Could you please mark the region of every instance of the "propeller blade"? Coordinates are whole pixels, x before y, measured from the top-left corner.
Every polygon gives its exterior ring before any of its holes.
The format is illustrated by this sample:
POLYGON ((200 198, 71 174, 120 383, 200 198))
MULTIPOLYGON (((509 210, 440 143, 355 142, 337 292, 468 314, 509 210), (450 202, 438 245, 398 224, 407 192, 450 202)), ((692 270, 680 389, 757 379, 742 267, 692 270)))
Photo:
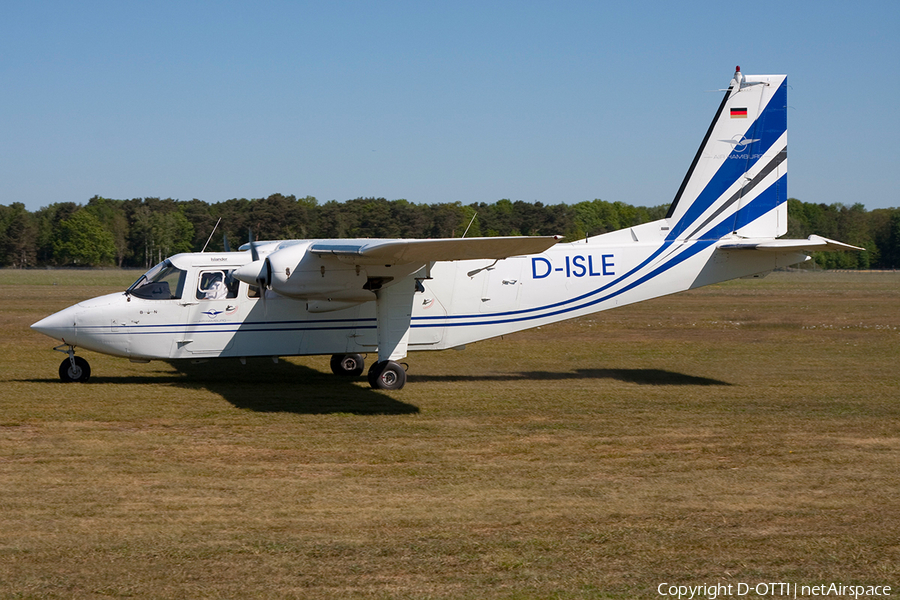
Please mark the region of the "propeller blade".
POLYGON ((259 256, 258 251, 256 247, 253 235, 252 228, 249 231, 249 240, 252 259, 254 261, 259 260, 259 256))
POLYGON ((264 308, 264 314, 267 315, 267 303, 266 298, 268 289, 271 284, 271 265, 269 259, 266 258, 261 269, 260 270, 257 277, 257 284, 264 308))
POLYGON ((230 246, 228 240, 227 233, 223 233, 223 240, 224 252, 231 252, 230 246))
POLYGON ((235 270, 234 275, 236 278, 249 284, 257 287, 264 306, 264 311, 267 311, 266 300, 266 292, 271 284, 271 264, 268 258, 261 262, 252 229, 249 232, 249 240, 252 262, 235 270))
POLYGON ((266 299, 267 293, 267 289, 264 284, 264 282, 261 278, 257 283, 258 283, 259 294, 263 304, 264 313, 267 317, 267 303, 266 299))

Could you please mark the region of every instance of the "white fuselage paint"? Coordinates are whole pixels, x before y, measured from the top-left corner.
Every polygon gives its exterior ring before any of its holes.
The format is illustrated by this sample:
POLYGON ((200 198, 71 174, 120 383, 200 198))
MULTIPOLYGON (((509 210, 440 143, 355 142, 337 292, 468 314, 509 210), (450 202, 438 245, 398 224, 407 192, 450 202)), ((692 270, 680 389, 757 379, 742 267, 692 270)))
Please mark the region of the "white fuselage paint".
MULTIPOLYGON (((433 263, 429 274, 425 268, 397 280, 417 278, 425 289, 413 295, 408 351, 447 349, 716 282, 765 272, 807 259, 804 253, 779 254, 717 250, 714 241, 665 241, 666 220, 573 243, 558 244, 544 253, 498 260, 467 260, 433 263)), ((34 328, 71 345, 131 359, 180 359, 230 357, 310 355, 377 352, 376 302, 370 301, 332 312, 308 312, 306 300, 297 300, 269 292, 266 299, 248 297, 248 284, 241 282, 234 298, 216 299, 197 298, 200 273, 210 269, 233 270, 251 262, 250 252, 179 254, 169 260, 186 271, 182 299, 147 299, 119 292, 81 302, 36 324, 34 328)), ((361 277, 390 275, 392 266, 368 267, 361 277)))

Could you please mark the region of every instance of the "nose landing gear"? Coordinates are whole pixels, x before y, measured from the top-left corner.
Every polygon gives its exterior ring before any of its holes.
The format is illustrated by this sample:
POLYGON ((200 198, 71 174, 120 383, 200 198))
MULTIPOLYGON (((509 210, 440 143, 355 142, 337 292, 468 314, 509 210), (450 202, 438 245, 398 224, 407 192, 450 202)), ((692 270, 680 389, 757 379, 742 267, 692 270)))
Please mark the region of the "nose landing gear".
POLYGON ((75 356, 74 351, 74 346, 68 345, 62 345, 53 349, 66 354, 69 356, 61 362, 59 369, 59 376, 62 382, 66 383, 77 382, 81 383, 85 382, 90 378, 91 370, 88 361, 81 357, 75 356))

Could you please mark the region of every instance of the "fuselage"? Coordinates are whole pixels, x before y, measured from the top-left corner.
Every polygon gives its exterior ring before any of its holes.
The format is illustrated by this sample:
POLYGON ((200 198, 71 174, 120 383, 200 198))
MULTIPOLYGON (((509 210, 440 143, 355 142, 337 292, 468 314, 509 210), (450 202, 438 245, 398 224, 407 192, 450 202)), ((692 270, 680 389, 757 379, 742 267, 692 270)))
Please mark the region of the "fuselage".
MULTIPOLYGON (((807 258, 802 253, 790 256, 717 250, 715 240, 665 241, 665 220, 572 243, 559 244, 538 255, 516 256, 501 260, 465 260, 433 263, 412 273, 398 272, 392 285, 411 278, 417 280, 409 325, 409 351, 436 350, 460 347, 470 343, 720 281, 760 273, 807 258)), ((378 351, 376 303, 372 300, 346 304, 322 299, 295 299, 264 290, 264 300, 258 288, 231 276, 236 270, 252 262, 250 252, 178 254, 155 267, 128 291, 86 300, 37 322, 31 327, 72 346, 136 360, 369 353, 378 351)), ((394 266, 371 265, 362 270, 349 267, 344 276, 352 283, 355 276, 360 277, 359 289, 367 278, 389 279, 394 266)))

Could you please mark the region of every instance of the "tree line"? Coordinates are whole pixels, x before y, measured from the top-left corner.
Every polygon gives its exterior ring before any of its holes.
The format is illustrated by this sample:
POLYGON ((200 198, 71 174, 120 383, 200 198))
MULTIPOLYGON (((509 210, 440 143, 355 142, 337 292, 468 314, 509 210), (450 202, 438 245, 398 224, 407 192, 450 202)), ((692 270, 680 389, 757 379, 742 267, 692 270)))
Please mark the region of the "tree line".
MULTIPOLYGON (((30 213, 21 203, 0 206, 0 266, 18 268, 80 266, 149 267, 172 253, 200 251, 208 241, 207 251, 223 251, 225 235, 233 249, 246 242, 251 228, 257 240, 312 238, 426 238, 528 235, 564 235, 567 242, 663 218, 668 206, 642 207, 600 200, 551 205, 503 199, 493 203, 463 203, 416 204, 403 200, 367 198, 319 203, 315 198, 276 194, 264 198, 229 200, 212 204, 196 199, 188 201, 154 198, 119 200, 95 196, 83 205, 72 202, 55 203, 30 213)), ((864 269, 900 267, 900 208, 866 210, 863 205, 817 204, 789 199, 789 237, 805 238, 813 233, 866 248, 864 253, 817 253, 814 260, 822 268, 864 269)))

